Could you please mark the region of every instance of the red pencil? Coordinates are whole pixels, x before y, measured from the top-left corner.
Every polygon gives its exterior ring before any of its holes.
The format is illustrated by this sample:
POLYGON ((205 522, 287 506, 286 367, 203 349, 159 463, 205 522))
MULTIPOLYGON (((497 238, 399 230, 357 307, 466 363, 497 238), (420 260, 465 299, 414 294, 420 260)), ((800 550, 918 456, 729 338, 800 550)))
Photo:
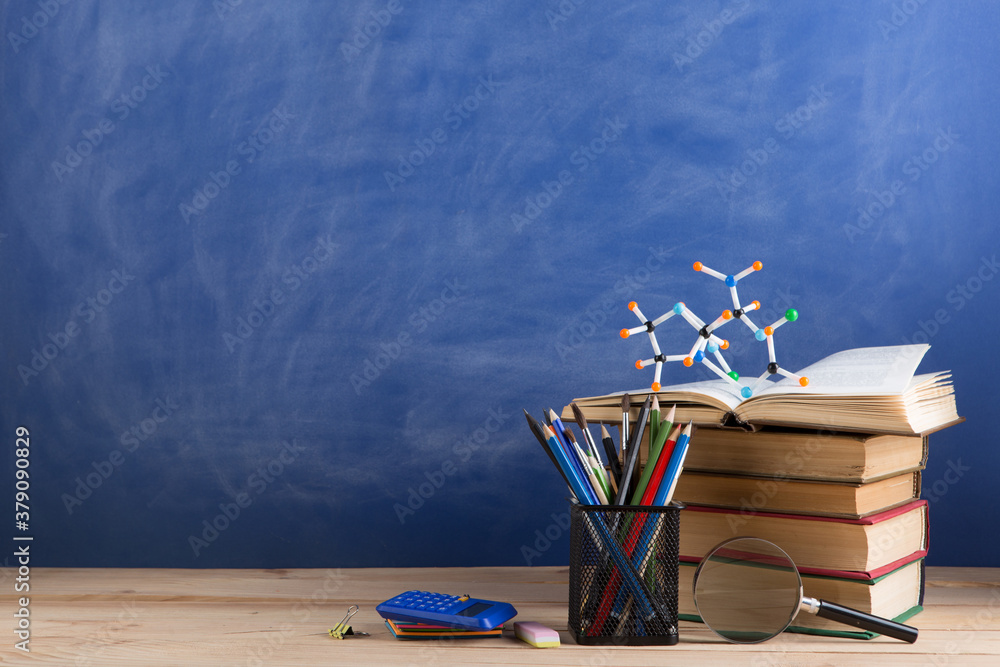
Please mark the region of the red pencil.
POLYGON ((680 435, 682 425, 678 424, 674 429, 670 436, 661 449, 651 476, 649 479, 640 504, 645 506, 650 504, 655 496, 656 492, 662 481, 663 475, 668 465, 677 441, 680 435))

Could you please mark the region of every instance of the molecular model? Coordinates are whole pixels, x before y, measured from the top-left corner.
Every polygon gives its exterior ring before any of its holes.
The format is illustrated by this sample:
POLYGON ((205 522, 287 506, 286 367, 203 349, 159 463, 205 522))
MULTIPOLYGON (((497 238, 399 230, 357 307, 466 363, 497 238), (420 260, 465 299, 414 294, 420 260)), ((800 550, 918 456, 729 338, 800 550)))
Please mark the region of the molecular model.
POLYGON ((705 266, 700 262, 695 262, 693 268, 723 281, 729 288, 734 310, 726 310, 710 324, 706 324, 681 302, 676 303, 670 311, 653 320, 647 319, 633 300, 628 306, 643 324, 631 329, 621 329, 621 338, 646 331, 653 348, 654 358, 636 361, 636 368, 641 369, 655 363, 652 391, 659 391, 662 367, 665 362, 682 361, 684 365, 690 367, 696 362, 701 362, 722 378, 740 389, 741 396, 747 399, 768 376, 777 374, 796 379, 801 386, 808 386, 808 378, 797 375, 780 367, 776 360, 773 336, 775 330, 785 323, 795 321, 799 313, 793 308, 788 309, 782 318, 771 325, 760 329, 751 320, 748 313, 761 308, 760 302, 754 301, 746 307, 741 306, 737 290, 738 282, 753 272, 761 270, 762 263, 757 261, 750 267, 735 275, 724 275, 705 266), (718 337, 714 332, 733 318, 741 321, 752 331, 757 341, 766 341, 770 360, 765 371, 752 386, 743 386, 738 383, 739 375, 730 368, 720 351, 729 348, 729 342, 718 337), (675 315, 681 315, 699 334, 688 354, 665 355, 661 352, 655 334, 655 328, 675 315), (705 353, 714 355, 719 365, 715 365, 705 353))

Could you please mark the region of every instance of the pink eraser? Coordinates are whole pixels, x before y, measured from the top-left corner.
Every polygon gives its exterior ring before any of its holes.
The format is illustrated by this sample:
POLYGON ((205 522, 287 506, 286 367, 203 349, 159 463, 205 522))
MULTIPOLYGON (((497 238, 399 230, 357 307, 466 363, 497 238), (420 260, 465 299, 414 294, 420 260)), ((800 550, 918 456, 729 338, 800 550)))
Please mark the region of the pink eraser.
POLYGON ((560 639, 557 632, 547 627, 535 622, 515 622, 514 625, 515 636, 525 642, 532 646, 542 648, 560 646, 560 639))

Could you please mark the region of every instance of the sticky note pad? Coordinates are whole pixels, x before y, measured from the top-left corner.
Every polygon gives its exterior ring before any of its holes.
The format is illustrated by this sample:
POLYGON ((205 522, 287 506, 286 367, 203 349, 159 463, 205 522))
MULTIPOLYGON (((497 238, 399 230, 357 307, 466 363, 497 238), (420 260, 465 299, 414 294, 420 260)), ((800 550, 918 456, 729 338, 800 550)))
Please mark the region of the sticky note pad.
POLYGON ((547 627, 535 622, 515 622, 514 625, 515 636, 525 642, 535 647, 541 648, 554 647, 560 646, 560 639, 557 632, 547 627))

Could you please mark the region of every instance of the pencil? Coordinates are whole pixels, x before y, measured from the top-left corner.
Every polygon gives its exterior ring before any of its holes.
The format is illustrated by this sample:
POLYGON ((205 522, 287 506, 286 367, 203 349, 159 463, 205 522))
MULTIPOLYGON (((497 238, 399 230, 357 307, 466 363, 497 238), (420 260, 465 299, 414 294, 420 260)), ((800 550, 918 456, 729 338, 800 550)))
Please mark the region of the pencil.
POLYGON ((640 504, 645 505, 651 504, 662 482, 664 473, 667 468, 678 440, 682 431, 682 426, 678 424, 660 451, 652 473, 640 502, 640 504))
POLYGON ((598 498, 605 497, 601 504, 607 504, 608 490, 606 483, 603 479, 603 472, 587 453, 581 448, 571 430, 567 429, 565 435, 575 449, 577 455, 581 462, 598 498))
POLYGON ((597 498, 591 491, 588 485, 579 475, 565 452, 561 447, 559 442, 551 427, 543 426, 542 431, 550 448, 564 471, 570 487, 574 494, 581 503, 591 505, 597 504, 597 498))
POLYGON ((690 421, 677 443, 668 470, 665 472, 653 504, 666 505, 671 502, 676 485, 683 468, 684 463, 689 447, 692 430, 692 425, 690 421))
POLYGON ((550 459, 553 464, 560 473, 567 485, 570 487, 569 480, 555 458, 548 445, 540 423, 531 416, 526 410, 522 409, 524 413, 529 426, 535 436, 550 459))
POLYGON ((582 479, 586 480, 588 467, 584 462, 580 461, 569 440, 566 427, 561 421, 553 410, 549 409, 547 415, 552 430, 556 436, 557 440, 562 444, 571 462, 574 466, 582 479))

